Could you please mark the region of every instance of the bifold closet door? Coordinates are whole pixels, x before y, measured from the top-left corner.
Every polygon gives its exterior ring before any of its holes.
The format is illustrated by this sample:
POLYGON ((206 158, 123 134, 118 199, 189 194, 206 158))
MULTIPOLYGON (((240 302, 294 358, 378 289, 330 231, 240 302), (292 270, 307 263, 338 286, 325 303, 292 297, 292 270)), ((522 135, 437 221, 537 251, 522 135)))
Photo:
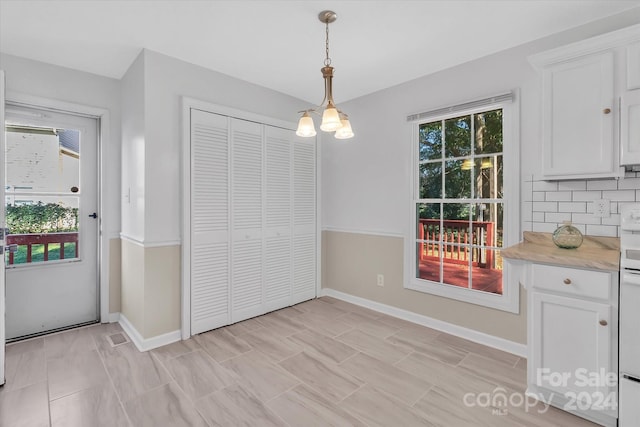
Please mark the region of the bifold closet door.
POLYGON ((293 146, 293 274, 292 305, 316 297, 317 238, 316 197, 316 150, 315 139, 307 138, 296 138, 293 146))
POLYGON ((196 110, 191 110, 191 327, 192 335, 229 324, 230 319, 229 302, 230 295, 229 266, 229 154, 228 146, 229 118, 196 110))
POLYGON ((271 311, 291 305, 292 295, 292 190, 292 147, 295 143, 293 131, 269 126, 265 126, 265 229, 264 250, 265 260, 264 269, 265 311, 271 311))
POLYGON ((232 229, 231 258, 231 319, 233 323, 264 313, 262 281, 263 273, 263 250, 262 246, 263 216, 263 170, 262 166, 263 160, 263 124, 235 119, 231 119, 231 151, 232 155, 231 186, 231 199, 232 203, 231 218, 232 229))
POLYGON ((316 297, 317 257, 316 175, 316 141, 296 137, 292 130, 191 109, 191 183, 191 244, 190 248, 191 310, 191 333, 196 334, 237 322, 316 297))

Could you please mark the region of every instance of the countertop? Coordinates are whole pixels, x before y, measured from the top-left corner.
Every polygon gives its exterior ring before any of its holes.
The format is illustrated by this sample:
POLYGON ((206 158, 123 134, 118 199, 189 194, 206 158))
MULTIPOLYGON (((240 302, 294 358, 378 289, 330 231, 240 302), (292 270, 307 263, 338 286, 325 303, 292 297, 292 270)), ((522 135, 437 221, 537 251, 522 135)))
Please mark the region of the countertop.
POLYGON ((583 244, 578 249, 563 249, 558 247, 553 243, 551 233, 532 232, 524 231, 524 241, 502 251, 503 258, 531 261, 561 266, 585 268, 608 271, 619 271, 620 261, 620 246, 619 239, 612 237, 584 236, 583 244))

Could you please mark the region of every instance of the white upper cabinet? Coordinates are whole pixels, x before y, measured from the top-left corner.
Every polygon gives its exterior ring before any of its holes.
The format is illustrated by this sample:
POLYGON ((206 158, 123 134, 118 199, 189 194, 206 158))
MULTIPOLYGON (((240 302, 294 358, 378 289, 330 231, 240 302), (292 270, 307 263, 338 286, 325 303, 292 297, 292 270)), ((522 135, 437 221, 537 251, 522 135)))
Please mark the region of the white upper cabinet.
POLYGON ((561 177, 565 178, 591 176, 609 176, 615 173, 613 136, 614 114, 614 57, 612 52, 605 52, 550 66, 543 71, 543 174, 548 178, 561 177))
POLYGON ((542 79, 542 178, 550 180, 581 179, 619 177, 623 176, 620 157, 620 133, 619 124, 621 119, 620 98, 627 88, 625 82, 634 82, 630 59, 633 55, 627 48, 640 40, 640 25, 635 25, 618 31, 538 54, 529 58, 539 71, 542 79))
POLYGON ((627 80, 627 89, 630 90, 636 89, 640 89, 640 41, 630 44, 627 48, 627 80))
POLYGON ((621 157, 623 165, 640 165, 640 89, 628 91, 621 96, 621 119, 620 123, 621 129, 621 148, 622 152, 621 157))

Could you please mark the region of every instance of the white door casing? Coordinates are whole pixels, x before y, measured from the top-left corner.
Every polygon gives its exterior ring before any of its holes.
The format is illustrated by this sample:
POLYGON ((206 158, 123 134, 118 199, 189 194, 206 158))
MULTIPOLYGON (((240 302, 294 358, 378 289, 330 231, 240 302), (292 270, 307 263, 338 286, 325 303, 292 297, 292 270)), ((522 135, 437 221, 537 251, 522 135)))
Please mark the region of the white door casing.
MULTIPOLYGON (((5 279, 5 259, 4 250, 5 244, 4 231, 0 235, 0 246, 3 250, 0 253, 3 257, 0 261, 0 385, 5 384, 5 279)), ((4 124, 5 104, 5 75, 3 70, 0 70, 0 123, 4 124)), ((5 141, 4 142, 5 135, 4 128, 0 132, 0 165, 4 165, 5 141)), ((0 200, 4 201, 5 197, 5 174, 0 172, 0 200)), ((5 228, 5 215, 4 208, 0 208, 0 228, 5 228)))

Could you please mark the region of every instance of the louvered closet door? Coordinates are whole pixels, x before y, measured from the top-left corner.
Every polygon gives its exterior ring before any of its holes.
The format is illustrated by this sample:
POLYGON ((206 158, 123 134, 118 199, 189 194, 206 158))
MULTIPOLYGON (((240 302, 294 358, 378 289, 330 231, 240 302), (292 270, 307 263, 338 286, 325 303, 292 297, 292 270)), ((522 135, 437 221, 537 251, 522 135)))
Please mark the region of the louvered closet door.
POLYGON ((269 126, 265 126, 265 216, 264 265, 265 311, 271 311, 291 305, 292 293, 292 264, 291 253, 292 221, 291 217, 292 203, 292 178, 291 169, 292 159, 293 131, 269 126))
POLYGON ((196 110, 191 110, 191 329, 193 334, 199 333, 225 325, 229 323, 229 188, 228 117, 221 116, 196 110))
POLYGON ((264 313, 262 284, 263 268, 262 228, 263 216, 262 138, 263 126, 257 123, 235 119, 231 119, 232 178, 231 183, 232 216, 231 214, 232 234, 231 301, 232 306, 231 315, 232 323, 259 315, 264 313))
POLYGON ((316 154, 315 139, 297 138, 293 144, 293 232, 293 300, 293 304, 316 297, 316 267, 317 263, 316 254, 316 154))

